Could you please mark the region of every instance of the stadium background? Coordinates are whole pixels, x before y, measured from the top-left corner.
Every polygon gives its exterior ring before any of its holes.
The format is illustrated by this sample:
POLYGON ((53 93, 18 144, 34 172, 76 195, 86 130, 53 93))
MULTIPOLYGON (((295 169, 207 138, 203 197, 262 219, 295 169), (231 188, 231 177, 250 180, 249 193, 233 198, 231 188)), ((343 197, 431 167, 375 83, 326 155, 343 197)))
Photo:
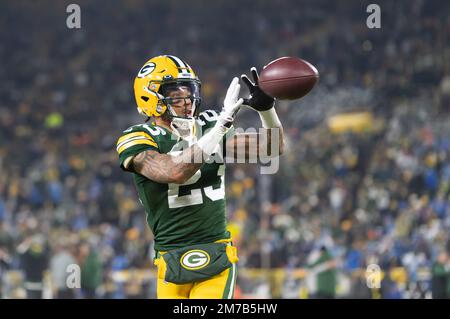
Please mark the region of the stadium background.
MULTIPOLYGON (((152 242, 130 175, 119 170, 114 141, 123 129, 142 120, 136 112, 131 83, 139 67, 151 56, 165 53, 174 54, 188 61, 202 79, 204 106, 219 108, 230 79, 281 56, 299 56, 313 63, 321 74, 320 84, 306 97, 297 101, 276 103, 286 133, 288 146, 277 175, 261 176, 257 166, 234 164, 227 168, 228 218, 240 256, 237 298, 312 298, 321 288, 316 276, 307 275, 308 267, 323 246, 337 267, 326 275, 335 280, 336 298, 424 298, 449 296, 450 286, 448 261, 450 216, 449 190, 450 174, 450 4, 445 1, 377 1, 382 10, 381 29, 368 29, 366 23, 368 1, 213 1, 149 1, 137 0, 104 2, 76 1, 81 7, 81 30, 66 28, 68 1, 4 1, 0 3, 0 248, 1 297, 24 299, 30 282, 42 281, 46 298, 52 298, 51 286, 61 285, 61 262, 71 259, 81 266, 83 290, 76 290, 76 297, 121 298, 154 298, 154 268, 151 264, 152 242), (365 276, 366 265, 375 263, 383 270, 381 289, 368 289, 365 276)), ((238 121, 243 127, 258 126, 258 115, 252 111, 242 111, 238 121)))

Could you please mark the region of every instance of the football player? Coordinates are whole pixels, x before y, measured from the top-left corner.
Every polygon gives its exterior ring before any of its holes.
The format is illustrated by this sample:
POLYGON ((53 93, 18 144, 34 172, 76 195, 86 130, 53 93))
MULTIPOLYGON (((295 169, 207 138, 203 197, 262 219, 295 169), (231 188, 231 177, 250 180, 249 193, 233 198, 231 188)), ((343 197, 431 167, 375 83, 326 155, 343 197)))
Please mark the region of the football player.
POLYGON ((155 237, 155 263, 158 267, 157 298, 232 298, 235 287, 237 254, 227 230, 224 177, 225 168, 224 161, 211 161, 211 157, 222 153, 223 146, 232 153, 241 146, 245 148, 247 158, 269 143, 272 130, 278 130, 278 153, 282 154, 284 142, 282 126, 274 108, 274 100, 259 89, 256 69, 252 67, 253 82, 244 74, 240 79, 249 87, 250 95, 247 99, 239 98, 240 86, 238 77, 232 79, 219 114, 213 110, 200 110, 201 99, 199 78, 187 63, 175 56, 161 55, 148 60, 138 73, 134 83, 134 90, 138 112, 147 117, 146 123, 132 126, 124 131, 116 143, 121 168, 132 173, 140 200, 147 214, 147 222, 155 237), (234 134, 233 125, 234 118, 243 104, 259 112, 265 134, 234 134))

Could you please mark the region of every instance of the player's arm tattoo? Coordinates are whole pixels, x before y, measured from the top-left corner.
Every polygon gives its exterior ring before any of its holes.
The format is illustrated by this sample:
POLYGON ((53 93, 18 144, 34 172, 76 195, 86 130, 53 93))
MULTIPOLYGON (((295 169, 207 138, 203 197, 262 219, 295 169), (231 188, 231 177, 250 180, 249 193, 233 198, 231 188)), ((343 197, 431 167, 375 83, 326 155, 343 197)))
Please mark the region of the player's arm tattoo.
POLYGON ((189 178, 193 176, 198 169, 202 166, 203 162, 196 161, 193 159, 203 159, 202 151, 196 144, 182 151, 179 155, 162 154, 152 150, 148 150, 135 155, 132 161, 132 170, 156 182, 163 183, 171 183, 182 184, 186 182, 189 178))
POLYGON ((226 153, 227 157, 232 154, 234 160, 242 159, 242 157, 245 157, 245 162, 251 161, 253 159, 258 159, 263 154, 264 154, 270 157, 274 157, 283 154, 285 147, 284 135, 283 128, 261 129, 260 133, 249 133, 237 134, 227 142, 227 149, 226 153), (273 142, 277 145, 272 145, 273 142))

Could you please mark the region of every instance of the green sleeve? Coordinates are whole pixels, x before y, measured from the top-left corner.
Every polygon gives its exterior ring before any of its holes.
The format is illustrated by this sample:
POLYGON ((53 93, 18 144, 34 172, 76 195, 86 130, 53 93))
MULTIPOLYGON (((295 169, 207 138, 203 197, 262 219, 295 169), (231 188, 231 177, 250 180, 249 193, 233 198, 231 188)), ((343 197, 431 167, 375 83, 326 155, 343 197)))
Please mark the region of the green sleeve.
POLYGON ((158 141, 152 134, 149 130, 145 129, 143 125, 135 125, 124 131, 117 141, 116 146, 116 150, 118 154, 120 167, 124 170, 127 170, 125 166, 125 161, 129 158, 138 154, 146 150, 154 150, 159 152, 158 141))

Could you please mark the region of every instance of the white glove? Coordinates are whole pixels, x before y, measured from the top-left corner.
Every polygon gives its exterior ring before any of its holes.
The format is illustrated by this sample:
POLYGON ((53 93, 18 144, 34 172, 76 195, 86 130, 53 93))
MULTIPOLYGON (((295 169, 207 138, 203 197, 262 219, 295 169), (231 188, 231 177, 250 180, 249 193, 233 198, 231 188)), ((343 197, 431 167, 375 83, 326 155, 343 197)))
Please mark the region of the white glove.
POLYGON ((224 100, 224 105, 218 119, 218 124, 226 127, 230 127, 233 121, 236 114, 239 110, 243 102, 243 98, 239 98, 240 86, 238 77, 234 77, 227 91, 226 96, 224 100))

